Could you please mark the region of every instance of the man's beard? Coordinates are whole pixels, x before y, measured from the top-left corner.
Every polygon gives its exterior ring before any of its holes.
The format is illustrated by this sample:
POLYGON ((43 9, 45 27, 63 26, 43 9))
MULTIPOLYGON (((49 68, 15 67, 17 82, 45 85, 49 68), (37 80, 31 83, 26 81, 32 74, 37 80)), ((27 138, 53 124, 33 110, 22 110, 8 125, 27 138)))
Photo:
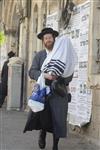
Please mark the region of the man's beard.
POLYGON ((53 43, 49 45, 47 44, 45 44, 45 46, 48 50, 52 50, 53 48, 54 43, 53 43))

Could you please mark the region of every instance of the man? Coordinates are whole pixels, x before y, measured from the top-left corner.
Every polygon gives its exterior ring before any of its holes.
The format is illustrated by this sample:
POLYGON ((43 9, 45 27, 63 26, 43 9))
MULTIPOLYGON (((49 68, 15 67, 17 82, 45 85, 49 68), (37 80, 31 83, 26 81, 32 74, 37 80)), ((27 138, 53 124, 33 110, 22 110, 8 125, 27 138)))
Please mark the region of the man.
MULTIPOLYGON (((66 135, 66 123, 67 115, 68 105, 68 101, 66 100, 66 96, 64 97, 59 96, 59 94, 57 94, 52 95, 48 98, 46 107, 49 107, 51 114, 51 119, 53 127, 52 129, 53 137, 53 150, 58 150, 58 146, 59 138, 61 137, 65 137, 66 135), (62 104, 62 109, 61 107, 62 104)), ((32 66, 31 67, 29 71, 29 75, 31 79, 33 79, 37 80, 41 73, 41 67, 46 57, 52 50, 55 42, 55 38, 59 35, 59 33, 51 28, 44 28, 37 36, 43 43, 45 47, 45 50, 43 50, 37 53, 33 60, 32 66)), ((39 142, 39 147, 42 149, 44 149, 46 144, 46 131, 49 131, 44 128, 40 131, 39 142)), ((51 84, 51 80, 52 81, 56 80, 57 77, 54 75, 50 75, 52 74, 45 73, 44 76, 46 83, 47 84, 51 84)), ((72 74, 71 76, 67 78, 66 82, 67 86, 72 79, 72 74)), ((29 122, 29 120, 25 128, 24 131, 25 132, 30 129, 27 126, 31 126, 29 122)), ((31 129, 32 131, 34 127, 30 127, 31 129)), ((39 114, 39 115, 43 112, 41 112, 37 114, 39 114)), ((45 119, 48 119, 44 121, 46 121, 49 119, 47 118, 45 119)), ((39 123, 41 124, 40 120, 39 123)), ((44 119, 44 117, 41 118, 44 119)), ((34 116, 36 117, 35 114, 34 116)))
POLYGON ((53 30, 50 28, 44 28, 40 34, 39 33, 37 37, 42 40, 43 40, 43 43, 45 47, 45 49, 37 53, 37 54, 33 60, 32 66, 31 67, 29 73, 30 78, 33 79, 37 80, 41 73, 41 67, 46 57, 48 52, 52 50, 54 43, 55 39, 59 34, 58 32, 53 30))
POLYGON ((1 77, 0 90, 0 106, 1 108, 3 104, 6 96, 7 96, 8 80, 8 66, 9 60, 10 58, 15 56, 15 53, 12 51, 11 50, 8 54, 8 60, 4 62, 3 69, 2 67, 1 77))

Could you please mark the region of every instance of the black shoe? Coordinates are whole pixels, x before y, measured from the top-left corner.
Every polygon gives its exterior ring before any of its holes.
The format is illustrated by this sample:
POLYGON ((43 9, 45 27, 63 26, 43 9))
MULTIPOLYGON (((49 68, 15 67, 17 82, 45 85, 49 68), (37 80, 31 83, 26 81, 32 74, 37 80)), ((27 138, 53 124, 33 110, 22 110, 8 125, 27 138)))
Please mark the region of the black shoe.
POLYGON ((38 140, 39 147, 40 149, 44 149, 46 144, 46 139, 45 141, 46 137, 46 131, 42 130, 40 131, 39 142, 38 140))
POLYGON ((58 148, 59 138, 55 138, 54 134, 53 137, 53 150, 58 150, 58 148))
POLYGON ((56 146, 55 147, 54 145, 53 150, 58 150, 58 145, 56 146))
POLYGON ((68 98, 68 103, 72 102, 71 101, 72 96, 71 95, 70 93, 67 94, 68 98))

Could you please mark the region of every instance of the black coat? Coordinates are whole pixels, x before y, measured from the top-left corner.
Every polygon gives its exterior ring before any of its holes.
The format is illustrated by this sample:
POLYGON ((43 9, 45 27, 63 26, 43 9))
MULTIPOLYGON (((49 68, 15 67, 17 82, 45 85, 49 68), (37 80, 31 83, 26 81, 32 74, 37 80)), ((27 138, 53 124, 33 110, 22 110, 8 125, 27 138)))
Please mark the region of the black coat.
POLYGON ((47 102, 50 102, 46 99, 45 105, 45 109, 44 110, 40 112, 35 112, 37 113, 33 112, 32 111, 32 110, 29 111, 28 118, 24 129, 24 133, 27 131, 37 130, 44 129, 49 132, 52 132, 52 120, 50 110, 49 103, 47 102))
POLYGON ((2 106, 4 102, 6 96, 7 96, 8 82, 8 66, 9 60, 8 60, 6 61, 5 61, 2 69, 1 76, 0 90, 0 106, 2 106))
MULTIPOLYGON (((63 97, 58 94, 54 93, 51 93, 46 99, 45 109, 43 111, 35 113, 30 110, 26 124, 24 130, 24 134, 27 131, 37 130, 44 129, 49 132, 53 132, 57 138, 60 137, 65 137, 66 135, 67 119, 68 103, 67 94, 63 97)), ((40 74, 40 69, 41 67, 43 62, 43 58, 47 57, 46 56, 46 52, 44 51, 40 51, 35 57, 32 64, 31 68, 29 72, 30 77, 33 79, 35 78, 36 79, 38 74, 40 74), (42 61, 39 60, 42 58, 42 61), (35 70, 39 69, 38 70, 38 71, 35 70), (40 68, 38 68, 39 66, 40 68)))
POLYGON ((8 66, 9 60, 8 60, 6 61, 5 61, 2 69, 1 76, 1 81, 3 85, 4 83, 6 87, 8 83, 8 66))
POLYGON ((29 77, 32 79, 37 80, 41 73, 41 67, 45 59, 47 54, 46 55, 46 50, 42 50, 37 53, 36 54, 33 60, 31 67, 29 71, 29 77))
POLYGON ((28 117, 28 119, 25 126, 24 130, 24 134, 27 131, 37 130, 44 129, 49 132, 50 132, 54 133, 57 138, 60 137, 66 137, 67 130, 66 132, 67 125, 66 122, 67 122, 67 118, 68 104, 67 95, 66 97, 62 97, 56 94, 52 94, 46 99, 46 103, 45 108, 43 111, 35 113, 30 110, 28 117))

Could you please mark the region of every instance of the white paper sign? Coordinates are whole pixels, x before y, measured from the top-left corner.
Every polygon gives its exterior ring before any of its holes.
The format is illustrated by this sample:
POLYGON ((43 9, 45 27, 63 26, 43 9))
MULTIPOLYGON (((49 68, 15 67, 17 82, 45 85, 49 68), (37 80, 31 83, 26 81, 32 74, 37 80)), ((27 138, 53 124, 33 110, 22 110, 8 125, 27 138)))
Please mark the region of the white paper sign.
POLYGON ((69 105, 69 123, 73 124, 74 125, 82 126, 89 122, 91 117, 92 101, 92 93, 90 89, 88 88, 87 83, 87 74, 88 56, 88 38, 89 22, 90 6, 90 2, 88 1, 84 3, 77 6, 70 21, 68 28, 64 31, 63 30, 63 34, 67 34, 70 38, 72 42, 76 52, 78 56, 78 65, 75 69, 75 75, 77 72, 77 76, 74 76, 73 80, 70 85, 70 87, 72 95, 72 101, 69 105), (70 27, 70 31, 69 33, 69 29, 70 27))
POLYGON ((58 12, 54 12, 56 13, 53 13, 49 15, 47 15, 47 18, 46 27, 50 27, 57 31, 58 31, 58 12))
MULTIPOLYGON (((75 68, 74 76, 72 81, 70 84, 70 89, 72 96, 72 101, 69 105, 69 111, 68 109, 69 117, 69 123, 73 124, 74 125, 82 126, 90 122, 92 105, 92 93, 90 89, 88 88, 87 83, 87 74, 88 56, 88 39, 89 23, 90 5, 90 1, 88 1, 84 3, 79 5, 76 7, 72 16, 69 24, 66 30, 64 30, 60 29, 61 33, 60 33, 61 35, 66 34, 71 40, 74 48, 78 56, 78 64, 75 68)), ((55 29, 58 29, 58 20, 54 18, 57 18, 57 12, 52 14, 47 17, 47 26, 51 27, 55 29)))

